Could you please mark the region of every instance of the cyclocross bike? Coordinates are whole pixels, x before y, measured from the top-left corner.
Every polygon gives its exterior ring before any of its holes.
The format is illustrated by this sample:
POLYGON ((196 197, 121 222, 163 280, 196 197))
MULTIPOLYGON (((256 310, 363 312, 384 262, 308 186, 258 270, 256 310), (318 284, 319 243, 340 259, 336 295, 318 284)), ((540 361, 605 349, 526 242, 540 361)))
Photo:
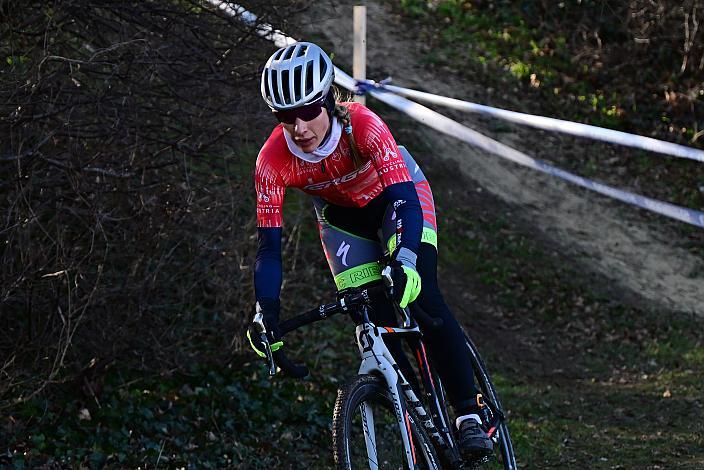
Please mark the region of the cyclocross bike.
MULTIPOLYGON (((336 465, 342 469, 408 469, 473 468, 494 459, 488 458, 478 462, 463 462, 460 458, 455 427, 448 415, 444 390, 439 377, 428 360, 419 326, 428 331, 442 326, 442 320, 432 318, 417 307, 396 310, 403 320, 403 327, 378 327, 369 320, 370 296, 382 289, 390 296, 390 276, 385 272, 386 287, 379 283, 339 291, 337 302, 322 305, 279 324, 282 336, 298 328, 340 313, 347 313, 356 325, 356 339, 361 357, 361 363, 357 377, 338 390, 333 419, 333 446, 336 465), (415 358, 423 390, 423 394, 408 382, 386 345, 385 338, 396 337, 406 340, 415 358)), ((494 386, 476 347, 465 333, 467 345, 472 357, 473 368, 485 405, 482 409, 488 433, 499 451, 495 462, 507 469, 517 468, 505 416, 494 386)), ((303 378, 309 373, 305 366, 295 364, 279 351, 272 353, 261 314, 257 313, 254 320, 256 332, 264 345, 271 375, 275 374, 278 366, 291 377, 303 378)))

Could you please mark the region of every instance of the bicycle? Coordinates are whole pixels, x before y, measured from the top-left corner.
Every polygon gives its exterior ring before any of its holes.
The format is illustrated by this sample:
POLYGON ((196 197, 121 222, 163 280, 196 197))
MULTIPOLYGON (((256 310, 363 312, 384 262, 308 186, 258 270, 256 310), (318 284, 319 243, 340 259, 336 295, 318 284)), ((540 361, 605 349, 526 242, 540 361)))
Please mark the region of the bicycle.
MULTIPOLYGON (((279 326, 282 336, 301 327, 340 313, 347 313, 356 325, 356 338, 361 357, 358 376, 339 389, 333 416, 333 444, 335 463, 340 469, 361 468, 377 469, 382 468, 434 469, 445 468, 463 469, 486 463, 489 459, 466 463, 460 458, 454 424, 449 419, 443 385, 428 360, 423 342, 420 328, 431 330, 443 325, 441 320, 430 317, 419 308, 405 309, 395 308, 403 320, 403 327, 378 327, 369 320, 370 296, 380 291, 390 296, 390 275, 384 271, 386 286, 379 283, 339 291, 337 302, 322 305, 283 322, 279 326), (425 404, 418 398, 417 391, 408 381, 385 344, 386 335, 406 339, 415 357, 423 388, 425 404), (390 437, 400 434, 400 441, 390 437)), ((472 363, 484 404, 481 409, 488 434, 500 450, 498 458, 504 469, 511 470, 517 468, 513 449, 504 413, 494 386, 475 345, 465 332, 465 338, 472 357, 472 363)), ((291 361, 280 351, 271 353, 261 313, 256 313, 254 321, 258 334, 264 345, 271 375, 276 373, 277 364, 288 375, 298 378, 308 376, 308 369, 291 361)))

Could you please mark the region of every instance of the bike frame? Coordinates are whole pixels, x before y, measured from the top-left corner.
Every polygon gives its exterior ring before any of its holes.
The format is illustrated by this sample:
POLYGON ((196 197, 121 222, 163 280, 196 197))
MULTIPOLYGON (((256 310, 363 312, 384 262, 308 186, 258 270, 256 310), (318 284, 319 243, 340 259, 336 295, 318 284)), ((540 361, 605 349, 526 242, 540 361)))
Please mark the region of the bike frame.
MULTIPOLYGON (((449 449, 456 449, 455 442, 443 412, 444 400, 435 387, 435 381, 430 370, 418 326, 412 327, 378 327, 368 320, 356 326, 356 338, 361 358, 359 374, 375 374, 383 377, 391 394, 404 446, 408 468, 415 468, 417 450, 412 441, 409 415, 403 395, 419 417, 423 426, 438 448, 445 452, 449 449), (384 335, 398 335, 412 338, 416 340, 415 354, 425 389, 433 409, 433 416, 428 414, 409 383, 403 375, 384 341, 384 335), (433 417, 438 419, 442 424, 440 430, 436 427, 433 417)), ((362 422, 370 469, 377 470, 376 439, 374 432, 373 414, 370 407, 364 403, 361 412, 362 422)), ((435 468, 440 468, 438 461, 435 468)))
MULTIPOLYGON (((447 412, 444 390, 440 379, 430 368, 419 327, 408 309, 395 308, 403 320, 403 327, 378 327, 369 320, 369 289, 353 290, 341 293, 337 303, 325 304, 279 324, 282 334, 339 313, 347 313, 356 325, 356 340, 361 358, 359 374, 382 376, 390 393, 403 442, 405 455, 409 468, 414 468, 416 454, 411 435, 411 417, 405 403, 413 409, 436 448, 442 452, 451 465, 461 467, 461 459, 447 412), (400 369, 385 343, 384 335, 397 335, 401 339, 407 339, 417 362, 423 390, 431 413, 428 413, 400 369)), ((373 414, 370 406, 364 404, 361 410, 363 428, 370 468, 377 469, 376 440, 373 414)), ((505 418, 500 409, 488 397, 484 397, 484 416, 489 427, 488 435, 496 443, 500 442, 498 429, 505 418)), ((260 314, 254 318, 255 332, 261 338, 270 366, 270 375, 277 373, 272 352, 269 346, 265 326, 260 314)), ((307 368, 290 363, 283 355, 279 358, 281 367, 294 376, 303 377, 308 373, 307 368)), ((483 369, 482 362, 472 346, 467 344, 473 356, 473 363, 483 369)), ((425 318, 427 328, 433 328, 431 319, 425 318)), ((415 311, 419 318, 426 316, 422 311, 415 311)), ((439 469, 439 463, 435 462, 434 467, 439 469)))

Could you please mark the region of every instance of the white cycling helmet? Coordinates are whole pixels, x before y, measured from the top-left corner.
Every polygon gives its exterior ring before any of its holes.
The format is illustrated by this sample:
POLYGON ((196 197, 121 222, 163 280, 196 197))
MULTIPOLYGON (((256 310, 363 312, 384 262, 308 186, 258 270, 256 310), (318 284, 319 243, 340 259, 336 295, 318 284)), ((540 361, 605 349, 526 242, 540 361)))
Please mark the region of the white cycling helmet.
POLYGON ((322 100, 326 97, 334 78, 334 68, 332 62, 326 53, 318 46, 309 42, 297 42, 276 51, 268 60, 263 71, 261 81, 261 92, 264 99, 273 110, 280 111, 294 108, 322 100))

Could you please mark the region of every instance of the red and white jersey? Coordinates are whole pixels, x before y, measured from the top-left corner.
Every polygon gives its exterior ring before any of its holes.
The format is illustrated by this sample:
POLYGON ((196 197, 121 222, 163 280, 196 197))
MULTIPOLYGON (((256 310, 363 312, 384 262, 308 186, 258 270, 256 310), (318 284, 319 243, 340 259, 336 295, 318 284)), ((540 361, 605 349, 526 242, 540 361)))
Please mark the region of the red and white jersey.
POLYGON ((257 195, 257 222, 259 227, 280 227, 282 223, 282 208, 285 189, 289 187, 297 188, 309 194, 320 197, 332 204, 350 207, 363 207, 382 192, 385 187, 397 183, 411 181, 411 177, 396 143, 387 126, 375 113, 359 103, 343 103, 349 108, 355 141, 363 159, 358 168, 354 167, 346 135, 342 135, 334 151, 320 162, 311 163, 296 156, 289 150, 282 125, 278 125, 264 144, 257 158, 255 174, 255 187, 257 195))

